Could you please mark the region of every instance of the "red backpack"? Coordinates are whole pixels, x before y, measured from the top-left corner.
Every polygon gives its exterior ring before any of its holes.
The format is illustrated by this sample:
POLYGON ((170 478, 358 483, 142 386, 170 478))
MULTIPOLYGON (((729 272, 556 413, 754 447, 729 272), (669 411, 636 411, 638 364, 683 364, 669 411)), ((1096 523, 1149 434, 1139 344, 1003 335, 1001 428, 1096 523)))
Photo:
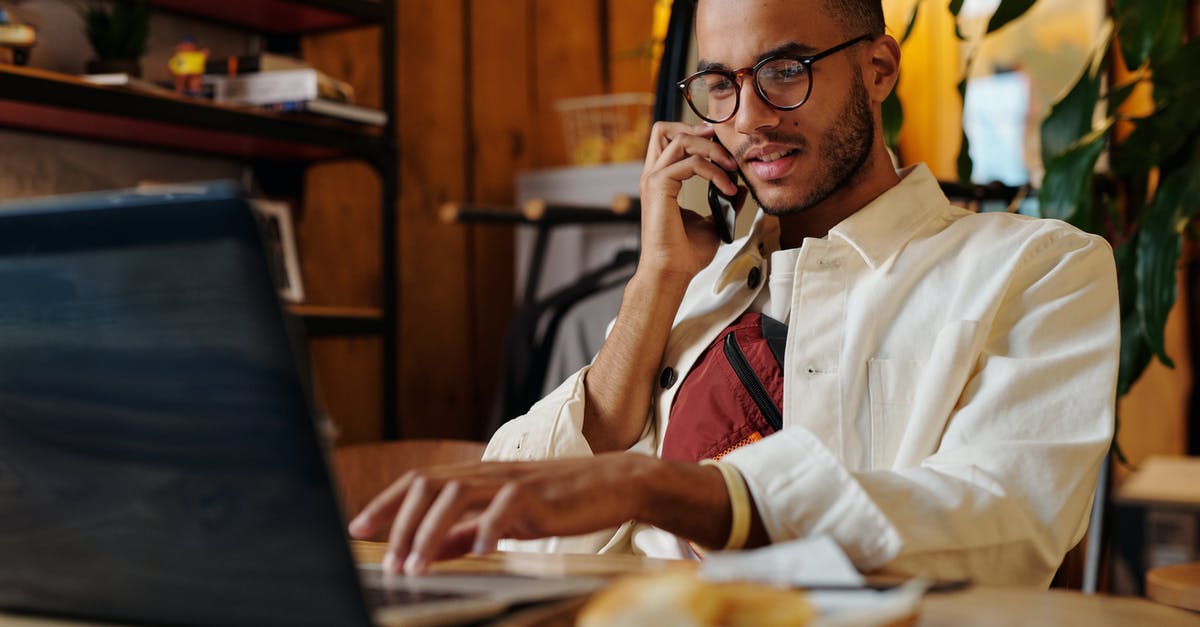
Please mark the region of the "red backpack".
POLYGON ((705 459, 718 459, 735 449, 759 440, 782 428, 783 362, 787 331, 786 325, 762 314, 749 312, 743 314, 721 332, 704 351, 682 383, 674 401, 664 439, 662 455, 664 459, 695 462, 705 459))

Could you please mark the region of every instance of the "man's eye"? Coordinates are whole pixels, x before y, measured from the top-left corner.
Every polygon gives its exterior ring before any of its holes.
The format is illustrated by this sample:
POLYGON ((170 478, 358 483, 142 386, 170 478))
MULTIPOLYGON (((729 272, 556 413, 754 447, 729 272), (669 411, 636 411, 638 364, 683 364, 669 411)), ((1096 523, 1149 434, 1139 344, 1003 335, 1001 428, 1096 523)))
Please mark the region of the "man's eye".
POLYGON ((720 97, 729 95, 736 91, 734 82, 725 77, 715 77, 707 83, 707 90, 711 95, 720 97))
POLYGON ((805 77, 806 71, 803 64, 796 62, 788 62, 790 63, 776 65, 765 67, 760 72, 760 80, 784 83, 801 80, 805 77))

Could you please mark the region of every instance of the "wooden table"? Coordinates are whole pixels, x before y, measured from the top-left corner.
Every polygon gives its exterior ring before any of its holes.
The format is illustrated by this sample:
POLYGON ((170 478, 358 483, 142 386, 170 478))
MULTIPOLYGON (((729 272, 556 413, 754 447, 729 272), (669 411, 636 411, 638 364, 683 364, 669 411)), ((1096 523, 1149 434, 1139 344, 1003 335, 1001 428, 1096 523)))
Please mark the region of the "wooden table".
MULTIPOLYGON (((1045 625, 1059 627, 1123 627, 1144 625, 1159 627, 1200 627, 1200 615, 1142 599, 1129 597, 1089 596, 1070 591, 976 586, 961 591, 929 594, 922 600, 916 625, 920 627, 985 627, 1045 625)), ((676 566, 677 562, 626 556, 498 554, 451 561, 435 565, 434 570, 445 572, 513 572, 522 574, 550 576, 564 574, 606 577, 676 566)), ((573 601, 520 612, 498 622, 505 627, 543 627, 571 624, 571 618, 581 605, 582 601, 573 601)), ((93 624, 0 615, 0 627, 76 627, 93 624)), ((355 542, 352 547, 358 562, 379 562, 382 558, 384 545, 355 542)))
POLYGON ((1193 562, 1160 567, 1152 569, 1146 574, 1146 595, 1157 602, 1195 611, 1200 613, 1200 562, 1193 562))
POLYGON ((1200 615, 1173 608, 1136 597, 1116 597, 1101 595, 1084 595, 1075 591, 1055 590, 1044 591, 1016 588, 1001 588, 977 586, 957 592, 927 594, 921 603, 918 625, 922 627, 951 627, 956 626, 987 627, 1041 625, 1061 627, 1137 627, 1144 626, 1167 627, 1200 627, 1200 615))

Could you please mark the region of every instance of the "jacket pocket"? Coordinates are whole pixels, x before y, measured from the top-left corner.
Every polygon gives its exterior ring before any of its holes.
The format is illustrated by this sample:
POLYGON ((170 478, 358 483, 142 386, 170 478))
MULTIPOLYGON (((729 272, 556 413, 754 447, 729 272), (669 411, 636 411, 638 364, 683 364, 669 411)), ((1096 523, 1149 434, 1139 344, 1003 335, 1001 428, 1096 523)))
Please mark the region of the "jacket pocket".
POLYGON ((870 469, 884 469, 890 467, 908 422, 917 385, 925 362, 916 360, 884 359, 869 359, 868 364, 868 389, 871 415, 869 452, 870 469))
POLYGON ((959 320, 947 324, 938 332, 927 359, 917 361, 873 359, 868 362, 869 393, 871 404, 871 441, 869 449, 872 468, 879 469, 915 465, 938 449, 947 424, 955 411, 965 385, 975 372, 988 329, 987 325, 971 320, 959 320))

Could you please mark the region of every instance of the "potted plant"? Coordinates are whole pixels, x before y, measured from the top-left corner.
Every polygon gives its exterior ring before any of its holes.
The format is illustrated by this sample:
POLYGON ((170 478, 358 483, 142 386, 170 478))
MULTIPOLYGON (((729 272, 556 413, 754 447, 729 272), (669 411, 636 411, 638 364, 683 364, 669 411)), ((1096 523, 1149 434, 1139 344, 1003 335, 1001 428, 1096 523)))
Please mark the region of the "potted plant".
MULTIPOLYGON (((1040 216, 1065 220, 1087 231, 1105 236, 1114 247, 1119 278, 1122 332, 1118 396, 1124 396, 1154 358, 1172 367, 1163 339, 1167 314, 1176 300, 1176 273, 1186 227, 1200 208, 1200 114, 1194 100, 1200 93, 1200 76, 1193 69, 1200 60, 1200 38, 1185 39, 1187 8, 1184 0, 1113 0, 1111 15, 1113 29, 1091 67, 1086 68, 1069 92, 1056 103, 1041 127, 1041 145, 1045 174, 1038 195, 1040 216), (1153 87, 1153 109, 1144 115, 1128 116, 1120 108, 1137 86, 1147 84, 1153 87), (1107 87, 1104 80, 1112 62, 1126 66, 1129 79, 1107 87), (1121 141, 1115 140, 1113 131, 1119 122, 1131 129, 1121 141), (1110 156, 1108 167, 1097 171, 1099 156, 1107 150, 1110 156)), ((1037 0, 1000 0, 986 30, 990 34, 1025 14, 1037 0)), ((904 115, 895 91, 884 105, 885 136, 894 147, 904 115)), ((960 180, 969 181, 971 165, 965 133, 958 161, 960 180)), ((908 19, 902 41, 912 33, 919 1, 908 19)), ((948 9, 957 17, 964 1, 949 0, 948 9)), ((960 95, 965 94, 966 78, 958 85, 960 95)))
POLYGON ((90 1, 78 7, 85 29, 86 35, 95 55, 86 65, 87 73, 124 73, 137 77, 141 76, 140 58, 145 52, 149 29, 149 6, 145 0, 127 1, 117 0, 113 2, 90 1))

